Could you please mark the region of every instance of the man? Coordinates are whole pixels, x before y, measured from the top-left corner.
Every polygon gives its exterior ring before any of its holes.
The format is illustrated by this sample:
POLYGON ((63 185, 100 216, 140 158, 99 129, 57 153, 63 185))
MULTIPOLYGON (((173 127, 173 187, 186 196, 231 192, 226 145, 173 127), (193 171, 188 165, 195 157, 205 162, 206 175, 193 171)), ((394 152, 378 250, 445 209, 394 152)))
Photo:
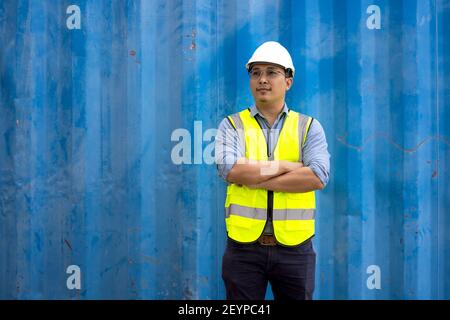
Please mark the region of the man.
POLYGON ((292 88, 295 69, 289 52, 277 42, 269 41, 258 47, 246 65, 250 78, 250 88, 256 105, 227 117, 220 123, 216 141, 216 160, 219 173, 228 183, 227 194, 225 205, 228 240, 222 263, 222 275, 226 289, 227 299, 241 299, 264 300, 268 282, 270 282, 275 299, 312 299, 314 289, 316 256, 312 243, 316 205, 314 191, 323 189, 328 182, 329 172, 329 155, 323 128, 317 120, 289 109, 285 102, 286 92, 292 88))

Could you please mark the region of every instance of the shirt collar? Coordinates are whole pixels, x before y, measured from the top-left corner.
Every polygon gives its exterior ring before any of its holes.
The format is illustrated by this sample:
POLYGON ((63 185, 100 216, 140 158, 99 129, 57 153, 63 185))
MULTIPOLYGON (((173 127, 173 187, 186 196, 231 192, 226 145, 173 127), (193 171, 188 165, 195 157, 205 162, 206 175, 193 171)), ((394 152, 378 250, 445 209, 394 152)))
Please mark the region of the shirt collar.
MULTIPOLYGON (((256 106, 257 105, 252 105, 250 108, 250 113, 252 117, 256 117, 254 116, 258 115, 264 118, 264 117, 261 112, 260 112, 256 106)), ((278 117, 280 117, 284 112, 287 115, 289 111, 289 108, 288 108, 286 103, 285 102, 283 108, 278 117)))

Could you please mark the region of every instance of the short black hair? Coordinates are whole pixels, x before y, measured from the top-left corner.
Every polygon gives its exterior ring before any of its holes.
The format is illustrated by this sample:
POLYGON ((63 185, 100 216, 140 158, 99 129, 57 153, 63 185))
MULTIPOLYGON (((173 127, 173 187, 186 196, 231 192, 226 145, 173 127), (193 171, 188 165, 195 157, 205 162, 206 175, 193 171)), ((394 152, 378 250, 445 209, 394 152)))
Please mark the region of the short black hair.
POLYGON ((287 78, 293 78, 293 70, 289 68, 287 68, 286 70, 285 68, 285 73, 287 78))

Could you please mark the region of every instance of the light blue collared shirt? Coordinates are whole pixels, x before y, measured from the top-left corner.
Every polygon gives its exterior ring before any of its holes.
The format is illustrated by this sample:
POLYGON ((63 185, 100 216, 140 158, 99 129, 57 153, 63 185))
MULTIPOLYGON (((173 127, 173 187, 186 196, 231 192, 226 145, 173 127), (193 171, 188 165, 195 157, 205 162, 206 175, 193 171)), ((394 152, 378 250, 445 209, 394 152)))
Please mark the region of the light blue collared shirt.
MULTIPOLYGON (((328 182, 330 167, 330 155, 327 149, 328 146, 323 128, 317 119, 314 119, 311 124, 308 134, 307 133, 305 144, 302 149, 302 160, 303 164, 311 169, 321 181, 325 187, 328 182)), ((217 167, 219 174, 225 181, 229 172, 239 158, 245 157, 245 147, 239 141, 238 134, 226 117, 220 123, 215 140, 215 154, 217 167)), ((263 130, 264 135, 268 144, 268 148, 271 156, 275 148, 282 127, 289 109, 285 103, 285 105, 271 128, 267 120, 260 112, 254 104, 250 109, 250 113, 258 122, 263 130)))

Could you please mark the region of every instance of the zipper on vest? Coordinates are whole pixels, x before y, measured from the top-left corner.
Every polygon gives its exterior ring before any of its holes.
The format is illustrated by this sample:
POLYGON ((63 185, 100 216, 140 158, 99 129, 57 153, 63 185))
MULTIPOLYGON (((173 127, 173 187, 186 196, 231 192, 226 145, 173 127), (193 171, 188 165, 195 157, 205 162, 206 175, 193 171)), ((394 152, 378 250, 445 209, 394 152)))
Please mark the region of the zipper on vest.
POLYGON ((273 191, 270 191, 268 190, 267 211, 268 217, 268 222, 272 223, 273 215, 273 191))
MULTIPOLYGON (((267 223, 272 223, 273 215, 273 191, 268 190, 267 193, 268 197, 267 198, 267 217, 265 225, 263 229, 262 233, 263 235, 267 226, 267 223)), ((269 162, 270 160, 271 155, 270 150, 270 137, 271 129, 269 126, 266 142, 266 151, 269 162)), ((256 121, 262 131, 264 130, 258 120, 255 118, 256 121)), ((273 223, 272 225, 272 231, 273 229, 273 223)), ((249 109, 249 113, 250 111, 250 107, 249 109)))
MULTIPOLYGON (((273 215, 273 191, 269 190, 268 189, 267 204, 267 215, 268 217, 266 223, 267 225, 267 222, 272 223, 273 215)), ((270 126, 268 130, 267 141, 267 155, 269 160, 269 162, 271 157, 270 148, 271 129, 270 126)), ((273 230, 273 225, 272 228, 273 230)))

